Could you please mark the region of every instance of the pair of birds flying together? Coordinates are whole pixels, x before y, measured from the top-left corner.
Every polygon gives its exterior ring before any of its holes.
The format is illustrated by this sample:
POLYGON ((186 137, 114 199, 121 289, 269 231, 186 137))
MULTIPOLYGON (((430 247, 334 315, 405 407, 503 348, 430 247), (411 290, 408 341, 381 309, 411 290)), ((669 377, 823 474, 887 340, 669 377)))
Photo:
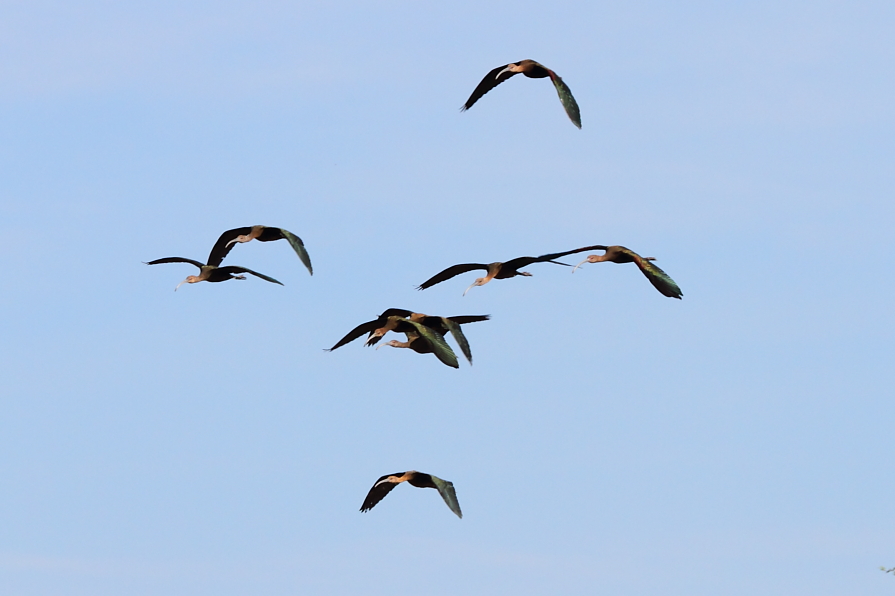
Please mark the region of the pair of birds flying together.
POLYGON ((468 323, 489 320, 490 315, 471 315, 448 317, 432 316, 403 309, 390 308, 383 312, 376 319, 360 324, 350 331, 331 348, 326 351, 332 351, 367 334, 366 346, 372 346, 379 342, 385 334, 391 331, 405 334, 408 340, 404 342, 392 340, 382 345, 399 348, 408 348, 422 354, 433 353, 443 364, 459 369, 458 359, 443 337, 450 333, 471 365, 472 356, 469 344, 460 326, 468 323))
POLYGON ((521 257, 505 262, 456 264, 443 270, 422 283, 417 289, 424 290, 463 273, 475 270, 486 270, 487 276, 476 279, 464 292, 464 296, 473 287, 485 285, 493 279, 506 279, 517 276, 532 276, 530 272, 520 271, 521 268, 536 263, 547 262, 567 266, 571 265, 554 260, 571 254, 594 250, 602 250, 606 252, 602 255, 591 255, 573 268, 573 272, 584 263, 594 263, 606 261, 617 263, 635 263, 641 271, 658 291, 668 297, 680 299, 683 293, 673 279, 654 263, 655 257, 643 257, 623 246, 592 245, 567 251, 542 255, 538 257, 521 257))
POLYGON ((175 291, 184 283, 191 284, 206 281, 215 283, 235 279, 245 280, 244 272, 270 282, 282 285, 278 280, 247 268, 239 266, 219 266, 236 243, 245 243, 255 239, 261 242, 267 242, 286 239, 312 276, 313 270, 309 256, 301 239, 287 230, 280 228, 258 225, 229 230, 222 233, 214 245, 205 264, 194 260, 181 257, 169 257, 147 262, 147 265, 170 263, 189 263, 199 268, 200 272, 199 276, 191 275, 175 287, 175 291))

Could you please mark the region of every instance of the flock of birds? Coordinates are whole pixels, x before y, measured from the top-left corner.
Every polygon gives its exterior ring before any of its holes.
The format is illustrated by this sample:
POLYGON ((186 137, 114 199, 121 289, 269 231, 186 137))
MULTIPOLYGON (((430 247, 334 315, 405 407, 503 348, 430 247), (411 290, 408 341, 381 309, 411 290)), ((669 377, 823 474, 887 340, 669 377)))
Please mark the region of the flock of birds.
MULTIPOLYGON (((432 316, 403 309, 389 308, 373 320, 359 324, 326 351, 332 351, 367 334, 365 346, 375 345, 389 332, 404 334, 407 341, 392 340, 379 345, 410 349, 421 354, 433 354, 448 367, 459 368, 458 357, 445 339, 449 333, 471 365, 473 355, 460 325, 488 320, 490 315, 432 316)), ((565 266, 572 265, 556 260, 569 255, 590 251, 605 251, 601 255, 593 254, 574 266, 572 273, 585 263, 611 262, 616 263, 634 263, 658 291, 666 297, 681 299, 683 293, 673 279, 654 263, 654 257, 644 257, 623 246, 593 245, 534 257, 520 257, 503 262, 457 264, 446 268, 420 284, 417 289, 423 290, 470 271, 483 270, 487 275, 477 278, 462 294, 477 286, 482 286, 494 279, 505 279, 532 274, 519 269, 538 263, 549 263, 565 266)), ((224 231, 215 243, 205 263, 182 257, 168 257, 150 261, 145 264, 186 263, 199 267, 199 275, 190 275, 175 287, 175 292, 183 283, 221 282, 233 279, 245 280, 246 273, 272 283, 284 285, 274 278, 241 266, 220 266, 236 244, 252 241, 267 242, 286 239, 312 276, 313 270, 309 255, 301 238, 282 228, 256 225, 224 231)), ((494 68, 480 82, 461 109, 466 111, 493 88, 519 73, 531 78, 551 78, 566 113, 575 126, 581 128, 580 111, 570 89, 555 72, 532 60, 524 60, 494 68)), ((406 482, 415 487, 436 489, 452 512, 463 518, 453 483, 432 475, 412 470, 380 477, 368 492, 360 511, 365 512, 371 509, 397 485, 406 482)))

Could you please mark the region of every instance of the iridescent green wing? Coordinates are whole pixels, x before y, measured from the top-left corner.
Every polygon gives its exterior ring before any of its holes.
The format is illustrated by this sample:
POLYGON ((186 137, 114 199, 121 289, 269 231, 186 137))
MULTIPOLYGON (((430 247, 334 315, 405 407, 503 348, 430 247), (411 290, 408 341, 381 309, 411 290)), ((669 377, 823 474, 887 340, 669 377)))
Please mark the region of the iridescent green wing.
POLYGON ((681 299, 682 292, 676 282, 658 266, 654 264, 649 260, 643 258, 628 249, 624 250, 633 257, 634 261, 653 286, 665 296, 673 298, 681 299))
POLYGON ((432 348, 433 352, 440 361, 449 366, 455 368, 459 368, 458 359, 453 351, 441 335, 426 326, 402 317, 400 321, 413 325, 417 332, 432 348))
POLYGON ((439 493, 447 505, 458 517, 462 519, 462 514, 456 494, 453 484, 449 481, 446 481, 430 474, 430 476, 439 493))
POLYGON ((557 91, 560 100, 568 116, 575 125, 580 129, 581 127, 580 111, 577 103, 573 96, 569 87, 565 84, 561 78, 552 71, 549 72, 550 77, 557 91))
POLYGON ((442 317, 443 322, 454 338, 464 355, 472 366, 472 360, 471 351, 468 342, 463 333, 459 324, 446 317, 442 317))
POLYGON ((313 270, 309 255, 308 254, 301 239, 287 230, 281 228, 280 230, 284 238, 286 238, 302 262, 306 267, 311 275, 313 275, 313 270))

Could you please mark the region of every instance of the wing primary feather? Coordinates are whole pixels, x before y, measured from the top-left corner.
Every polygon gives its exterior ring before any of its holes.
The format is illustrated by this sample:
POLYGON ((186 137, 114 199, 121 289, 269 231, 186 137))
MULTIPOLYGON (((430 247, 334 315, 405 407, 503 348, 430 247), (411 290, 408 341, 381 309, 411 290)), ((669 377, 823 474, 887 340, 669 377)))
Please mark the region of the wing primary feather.
POLYGON ((306 267, 311 275, 313 275, 313 269, 309 255, 301 239, 297 236, 287 230, 281 228, 280 231, 282 235, 290 244, 302 262, 306 267))
POLYGON ((488 265, 479 263, 467 263, 454 265, 443 270, 422 283, 416 289, 421 290, 426 289, 460 274, 477 269, 481 269, 488 270, 488 265))
POLYGON ((167 257, 147 262, 144 264, 151 265, 170 263, 186 263, 191 264, 197 267, 201 270, 205 265, 197 261, 190 259, 179 257, 167 257))
POLYGON ((436 488, 443 499, 452 512, 462 519, 462 513, 456 494, 453 483, 442 479, 430 474, 431 479, 436 486, 436 488))

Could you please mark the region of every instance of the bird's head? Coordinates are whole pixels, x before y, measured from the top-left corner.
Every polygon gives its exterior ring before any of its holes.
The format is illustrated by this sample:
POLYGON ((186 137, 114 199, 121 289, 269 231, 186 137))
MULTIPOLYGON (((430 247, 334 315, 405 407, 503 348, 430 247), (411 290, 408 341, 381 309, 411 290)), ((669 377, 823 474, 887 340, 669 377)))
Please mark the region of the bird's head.
POLYGON ((196 283, 200 281, 199 277, 191 275, 181 282, 174 288, 176 292, 178 288, 185 283, 187 283, 191 284, 196 283))
POLYGON ((247 235, 240 235, 235 238, 229 241, 225 246, 229 246, 234 243, 243 243, 247 242, 251 240, 251 237, 247 235))
POLYGON ((597 263, 600 259, 600 255, 589 255, 586 259, 582 261, 574 267, 572 273, 579 267, 585 263, 597 263))
POLYGON ((465 296, 466 294, 472 287, 484 285, 488 280, 485 279, 487 278, 477 278, 472 285, 471 285, 464 291, 463 295, 465 296))
POLYGON ((507 72, 517 73, 522 71, 519 65, 511 63, 507 65, 504 69, 497 73, 495 78, 499 78, 503 74, 507 72))

